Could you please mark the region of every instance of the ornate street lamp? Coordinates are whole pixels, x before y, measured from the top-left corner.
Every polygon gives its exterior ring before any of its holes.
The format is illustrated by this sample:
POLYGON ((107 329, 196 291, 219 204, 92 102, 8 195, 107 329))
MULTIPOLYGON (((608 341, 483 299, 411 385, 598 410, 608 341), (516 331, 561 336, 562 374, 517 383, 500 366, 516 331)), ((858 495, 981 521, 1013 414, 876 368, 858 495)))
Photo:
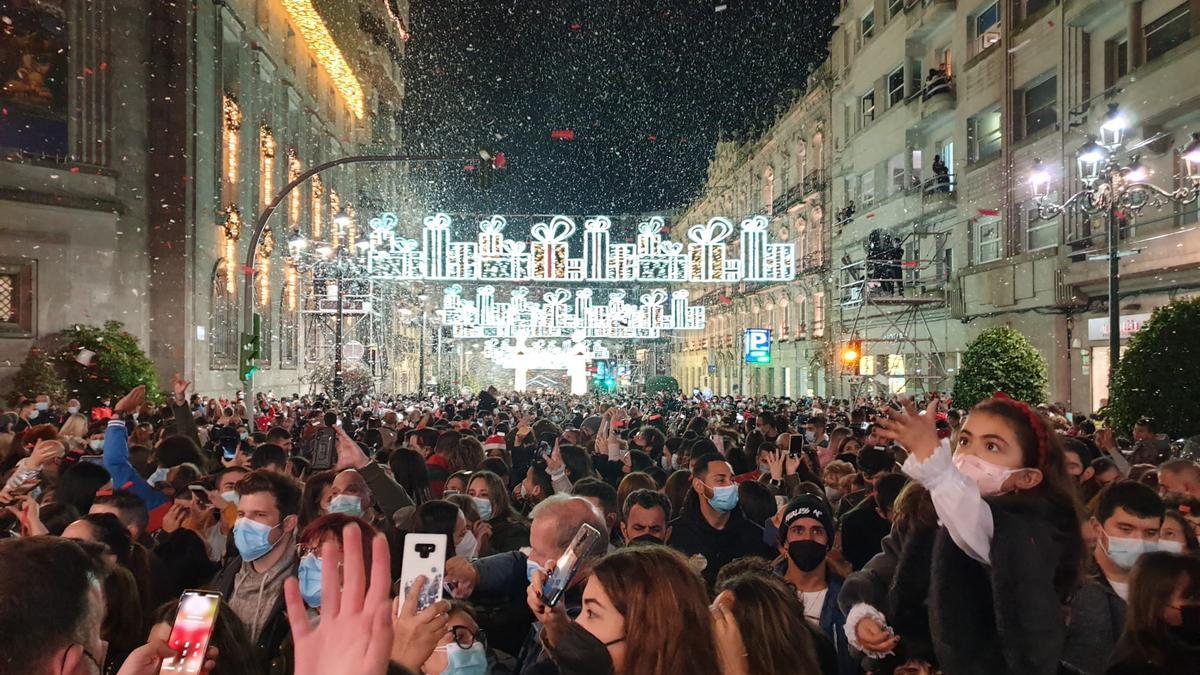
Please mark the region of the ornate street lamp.
POLYGON ((1168 204, 1186 205, 1196 202, 1200 194, 1200 133, 1193 133, 1190 142, 1180 151, 1188 184, 1172 190, 1165 189, 1148 182, 1149 172, 1135 155, 1128 164, 1122 165, 1116 158, 1117 151, 1122 147, 1128 123, 1116 104, 1110 105, 1100 128, 1100 138, 1091 137, 1077 152, 1078 176, 1085 187, 1061 203, 1050 203, 1050 177, 1040 161, 1036 159, 1029 179, 1041 219, 1050 219, 1071 210, 1091 217, 1102 214, 1106 217, 1107 233, 1109 336, 1109 382, 1111 386, 1120 355, 1119 279, 1119 261, 1120 219, 1136 216, 1148 206, 1162 207, 1168 204))

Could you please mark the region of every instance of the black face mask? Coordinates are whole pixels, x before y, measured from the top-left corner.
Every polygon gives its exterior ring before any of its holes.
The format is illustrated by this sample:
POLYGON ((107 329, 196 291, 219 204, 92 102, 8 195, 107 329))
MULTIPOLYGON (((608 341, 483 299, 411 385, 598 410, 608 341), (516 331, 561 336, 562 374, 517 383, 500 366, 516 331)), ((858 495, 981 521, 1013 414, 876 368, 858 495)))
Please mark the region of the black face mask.
POLYGON ((652 534, 645 534, 627 541, 629 546, 650 545, 664 545, 664 540, 652 534))
POLYGON ((788 555, 792 562, 801 570, 807 572, 815 570, 825 558, 828 549, 825 544, 811 540, 792 541, 788 546, 788 555))

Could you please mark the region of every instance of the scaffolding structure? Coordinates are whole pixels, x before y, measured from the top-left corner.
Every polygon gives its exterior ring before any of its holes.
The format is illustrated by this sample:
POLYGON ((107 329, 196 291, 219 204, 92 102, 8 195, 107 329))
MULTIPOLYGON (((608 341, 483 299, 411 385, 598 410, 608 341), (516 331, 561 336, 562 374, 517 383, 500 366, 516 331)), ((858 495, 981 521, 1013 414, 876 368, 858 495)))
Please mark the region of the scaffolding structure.
POLYGON ((838 285, 841 343, 857 342, 861 350, 855 369, 843 367, 843 376, 853 397, 940 391, 948 376, 944 346, 932 330, 930 313, 947 308, 951 265, 947 247, 949 233, 915 226, 903 234, 875 230, 864 244, 861 258, 855 261, 848 252, 843 256, 838 285))

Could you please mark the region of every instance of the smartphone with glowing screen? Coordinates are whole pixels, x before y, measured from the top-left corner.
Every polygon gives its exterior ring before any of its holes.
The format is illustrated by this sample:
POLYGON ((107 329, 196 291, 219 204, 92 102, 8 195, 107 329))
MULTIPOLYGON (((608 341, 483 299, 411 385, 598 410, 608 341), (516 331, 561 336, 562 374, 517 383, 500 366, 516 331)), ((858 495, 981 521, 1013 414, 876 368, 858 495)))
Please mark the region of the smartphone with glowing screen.
POLYGON ((220 593, 198 590, 186 590, 181 596, 177 613, 168 642, 169 646, 176 651, 176 654, 163 660, 159 672, 176 674, 197 675, 201 672, 209 642, 211 638, 221 599, 220 593))

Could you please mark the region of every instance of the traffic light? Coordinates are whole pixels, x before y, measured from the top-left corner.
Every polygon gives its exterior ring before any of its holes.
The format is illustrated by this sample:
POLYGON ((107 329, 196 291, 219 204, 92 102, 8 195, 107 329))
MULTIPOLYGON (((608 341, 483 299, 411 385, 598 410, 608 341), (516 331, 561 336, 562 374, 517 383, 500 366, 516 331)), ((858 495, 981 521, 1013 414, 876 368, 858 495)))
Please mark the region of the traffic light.
POLYGON ((856 338, 848 341, 841 353, 841 360, 844 370, 856 375, 861 373, 861 361, 863 357, 862 340, 856 338))
POLYGON ((253 316, 252 333, 241 333, 240 338, 239 361, 239 376, 242 381, 249 381, 257 369, 257 361, 260 357, 261 323, 261 315, 256 312, 253 316))

